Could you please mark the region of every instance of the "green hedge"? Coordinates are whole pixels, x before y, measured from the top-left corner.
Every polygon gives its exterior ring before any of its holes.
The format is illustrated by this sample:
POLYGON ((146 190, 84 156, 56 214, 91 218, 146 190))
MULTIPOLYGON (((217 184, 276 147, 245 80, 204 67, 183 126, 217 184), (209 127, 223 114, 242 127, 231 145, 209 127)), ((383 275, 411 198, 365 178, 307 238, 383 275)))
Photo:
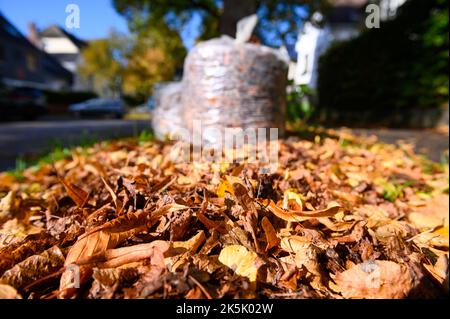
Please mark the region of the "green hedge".
POLYGON ((319 112, 329 110, 344 113, 363 113, 370 117, 386 117, 403 110, 415 108, 432 108, 439 107, 448 102, 449 92, 448 68, 449 52, 448 23, 448 0, 409 0, 400 8, 398 16, 394 20, 381 23, 380 29, 369 29, 353 40, 337 43, 320 58, 318 86, 319 112))

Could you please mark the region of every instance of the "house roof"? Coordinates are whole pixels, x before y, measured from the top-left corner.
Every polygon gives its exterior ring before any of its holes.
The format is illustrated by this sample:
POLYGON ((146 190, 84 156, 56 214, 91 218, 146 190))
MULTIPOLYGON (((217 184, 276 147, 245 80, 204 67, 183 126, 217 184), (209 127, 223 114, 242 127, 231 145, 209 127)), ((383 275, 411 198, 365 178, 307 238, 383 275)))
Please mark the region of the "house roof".
POLYGON ((42 37, 47 37, 51 38, 53 37, 55 38, 64 37, 68 38, 71 42, 79 48, 82 48, 87 46, 87 42, 83 40, 80 39, 74 35, 68 32, 64 29, 57 25, 52 25, 41 31, 39 32, 39 36, 42 37))
POLYGON ((6 38, 10 41, 11 41, 35 48, 27 39, 27 38, 22 35, 19 30, 12 25, 0 11, 0 36, 6 38))
POLYGON ((0 37, 3 43, 13 42, 19 45, 23 48, 36 52, 41 55, 43 61, 47 67, 52 73, 57 75, 62 76, 68 79, 72 79, 72 74, 63 67, 55 58, 48 54, 38 48, 33 44, 11 23, 7 20, 5 16, 0 12, 0 37))

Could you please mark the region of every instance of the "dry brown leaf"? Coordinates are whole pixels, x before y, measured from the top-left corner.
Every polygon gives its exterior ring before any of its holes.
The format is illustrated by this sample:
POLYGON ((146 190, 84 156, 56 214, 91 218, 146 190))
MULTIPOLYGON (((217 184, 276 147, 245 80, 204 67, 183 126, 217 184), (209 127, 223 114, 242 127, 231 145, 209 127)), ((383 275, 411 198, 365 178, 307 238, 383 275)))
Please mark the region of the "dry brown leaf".
POLYGON ((285 257, 285 261, 289 263, 294 264, 300 269, 303 265, 310 272, 316 276, 320 276, 320 270, 319 264, 317 260, 317 248, 313 246, 307 238, 299 236, 293 236, 285 237, 281 239, 281 248, 292 255, 285 257))
POLYGON ((412 274, 407 266, 403 264, 399 264, 391 261, 371 261, 356 265, 345 271, 336 275, 334 280, 338 286, 334 287, 339 292, 346 298, 355 299, 394 299, 405 298, 414 287, 412 274))
MULTIPOLYGON (((91 231, 81 236, 78 240, 71 248, 68 253, 65 263, 66 268, 71 265, 86 264, 90 263, 97 258, 102 258, 107 249, 112 249, 131 236, 147 229, 147 221, 148 213, 140 212, 140 213, 122 216, 91 231)), ((71 290, 66 291, 67 287, 72 285, 74 276, 73 271, 67 271, 62 274, 60 285, 60 290, 65 295, 69 296, 75 291, 71 290)), ((168 212, 170 209, 166 207, 163 212, 168 212)), ((158 214, 163 213, 155 212, 158 214)))
POLYGON ((259 244, 256 233, 257 231, 258 217, 258 213, 254 201, 250 196, 246 187, 239 183, 233 183, 233 188, 234 194, 237 200, 240 205, 244 210, 243 214, 240 215, 240 219, 242 220, 243 224, 245 230, 251 234, 255 247, 257 252, 260 252, 259 244))
POLYGON ((449 194, 441 194, 434 197, 424 206, 416 210, 416 214, 409 215, 409 219, 419 227, 428 227, 433 228, 441 225, 448 226, 449 222, 449 194))
POLYGON ((113 200, 116 207, 116 211, 119 216, 122 211, 123 207, 123 204, 107 181, 102 177, 101 178, 106 188, 110 194, 113 200))
POLYGON ((0 229, 0 248, 20 242, 28 236, 28 235, 37 234, 43 231, 43 229, 32 225, 28 225, 23 223, 16 218, 10 219, 4 223, 0 229))
POLYGON ((443 287, 444 291, 449 292, 449 263, 448 254, 441 254, 435 264, 433 265, 424 264, 425 269, 426 269, 431 276, 443 287))
POLYGON ((23 287, 60 269, 64 264, 64 257, 61 251, 57 246, 54 246, 40 254, 29 257, 4 273, 0 278, 0 283, 7 284, 19 289, 23 288, 23 287))
POLYGON ((248 238, 248 236, 247 232, 242 229, 237 223, 227 217, 225 218, 226 222, 225 226, 228 234, 222 237, 222 241, 228 244, 238 244, 242 245, 248 249, 250 250, 254 250, 254 248, 248 238))
POLYGON ((444 224, 444 220, 432 215, 428 215, 423 213, 424 212, 413 212, 408 215, 408 220, 418 228, 420 229, 425 228, 435 228, 444 224))
POLYGON ((267 217, 263 217, 261 224, 265 234, 267 244, 265 250, 267 251, 274 247, 278 246, 281 240, 277 237, 275 228, 274 228, 267 217))
MULTIPOLYGON (((325 129, 314 141, 290 139, 277 141, 279 160, 274 171, 267 173, 267 165, 260 162, 230 163, 203 161, 180 162, 173 159, 184 155, 169 142, 139 142, 124 140, 94 146, 85 151, 74 150, 71 157, 37 168, 25 170, 21 181, 0 176, 0 196, 8 195, 0 201, 0 234, 0 276, 15 286, 25 298, 214 298, 360 298, 441 296, 448 285, 448 217, 448 168, 431 165, 432 170, 424 174, 424 160, 416 158, 410 148, 360 142, 342 147, 340 140, 324 137, 336 134, 325 129), (378 273, 384 281, 380 289, 361 287, 361 276, 374 285, 377 271, 371 263, 393 263, 385 273, 378 273), (43 256, 54 246, 68 253, 64 266, 59 269, 43 256), (408 273, 412 283, 411 293, 395 290, 408 287, 408 273), (80 290, 73 286, 79 274, 80 290), (356 271, 362 261, 366 271, 356 271), (60 276, 60 290, 53 289, 60 276), (390 187, 377 185, 382 179, 390 187), (258 272, 263 262, 265 271, 258 272), (63 175, 65 186, 58 179, 63 175), (341 293, 330 292, 331 287, 341 293)), ((240 149, 236 154, 246 156, 240 149)))
POLYGON ((199 221, 207 227, 210 231, 215 230, 223 234, 226 233, 226 230, 223 224, 224 223, 214 221, 209 219, 200 211, 199 210, 196 214, 199 221))
POLYGON ((15 209, 16 204, 14 203, 16 202, 15 195, 16 197, 15 191, 9 191, 7 195, 3 197, 0 201, 0 220, 2 219, 11 217, 15 209))
POLYGON ((105 261, 96 263, 96 267, 101 268, 112 268, 119 267, 123 265, 149 258, 154 259, 151 264, 159 264, 164 267, 164 259, 163 255, 169 248, 169 243, 165 241, 157 240, 150 243, 143 244, 120 248, 106 250, 101 258, 105 261), (155 262, 156 259, 159 262, 155 262))
POLYGON ((449 227, 447 226, 445 227, 441 227, 431 232, 429 231, 425 231, 411 238, 413 241, 418 243, 432 246, 437 247, 441 247, 448 250, 449 246, 449 227))
POLYGON ((256 214, 256 209, 254 201, 249 195, 247 188, 243 185, 239 183, 233 183, 232 185, 235 197, 244 210, 253 213, 251 214, 256 214))
POLYGON ((89 198, 89 194, 85 191, 79 187, 72 183, 65 181, 62 177, 60 180, 61 182, 65 188, 69 196, 76 204, 79 208, 82 208, 87 202, 89 198))
POLYGON ((20 295, 14 287, 8 285, 2 284, 0 284, 0 299, 22 299, 21 295, 20 295))
POLYGON ((355 222, 352 230, 350 234, 342 236, 332 238, 330 241, 336 243, 343 243, 358 242, 362 239, 364 232, 364 227, 366 223, 366 221, 358 221, 356 222, 355 222))
POLYGON ((204 231, 200 230, 195 236, 186 241, 177 241, 173 242, 171 246, 171 250, 169 254, 173 254, 175 251, 179 253, 182 252, 192 252, 190 253, 197 251, 201 245, 205 242, 206 238, 204 231))
POLYGON ((308 211, 302 211, 284 210, 280 208, 272 201, 262 200, 258 200, 261 204, 267 207, 273 214, 282 219, 289 222, 296 222, 304 220, 304 218, 332 217, 339 212, 340 206, 332 206, 328 208, 320 210, 308 211))
POLYGON ((110 299, 114 297, 114 294, 123 282, 127 282, 131 278, 136 278, 138 275, 138 270, 134 267, 131 266, 126 268, 106 268, 101 269, 95 267, 92 275, 94 281, 91 288, 90 293, 94 299, 110 299))
POLYGON ((166 257, 164 261, 167 266, 171 271, 175 271, 184 264, 189 257, 198 250, 201 245, 205 242, 206 238, 205 234, 203 230, 201 230, 193 237, 186 241, 178 241, 172 242, 171 246, 165 254, 166 257))

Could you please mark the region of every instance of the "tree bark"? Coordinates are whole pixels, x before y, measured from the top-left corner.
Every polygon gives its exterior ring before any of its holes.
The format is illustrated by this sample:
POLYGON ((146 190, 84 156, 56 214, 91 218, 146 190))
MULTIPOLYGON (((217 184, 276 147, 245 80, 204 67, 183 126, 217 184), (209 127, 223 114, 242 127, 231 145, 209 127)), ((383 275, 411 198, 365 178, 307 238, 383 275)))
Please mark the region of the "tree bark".
POLYGON ((220 17, 219 24, 219 30, 220 34, 235 37, 236 33, 236 25, 239 20, 245 17, 256 13, 257 9, 257 0, 223 0, 223 12, 220 17))

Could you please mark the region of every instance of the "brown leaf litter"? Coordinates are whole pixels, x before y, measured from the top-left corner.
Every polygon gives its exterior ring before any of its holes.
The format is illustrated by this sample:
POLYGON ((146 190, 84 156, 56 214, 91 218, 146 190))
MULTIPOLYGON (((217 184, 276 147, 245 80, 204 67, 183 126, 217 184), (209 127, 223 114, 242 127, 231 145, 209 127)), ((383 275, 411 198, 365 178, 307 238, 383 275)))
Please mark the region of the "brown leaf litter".
POLYGON ((346 144, 340 139, 317 137, 314 142, 296 139, 279 141, 279 161, 275 173, 261 173, 262 163, 234 163, 201 161, 185 163, 174 162, 174 150, 169 142, 140 142, 126 140, 97 145, 83 152, 75 150, 69 159, 25 170, 23 180, 16 180, 6 172, 0 175, 0 298, 50 299, 55 298, 341 298, 435 298, 448 294, 448 165, 436 165, 416 156, 408 145, 392 146, 346 136, 346 144))

